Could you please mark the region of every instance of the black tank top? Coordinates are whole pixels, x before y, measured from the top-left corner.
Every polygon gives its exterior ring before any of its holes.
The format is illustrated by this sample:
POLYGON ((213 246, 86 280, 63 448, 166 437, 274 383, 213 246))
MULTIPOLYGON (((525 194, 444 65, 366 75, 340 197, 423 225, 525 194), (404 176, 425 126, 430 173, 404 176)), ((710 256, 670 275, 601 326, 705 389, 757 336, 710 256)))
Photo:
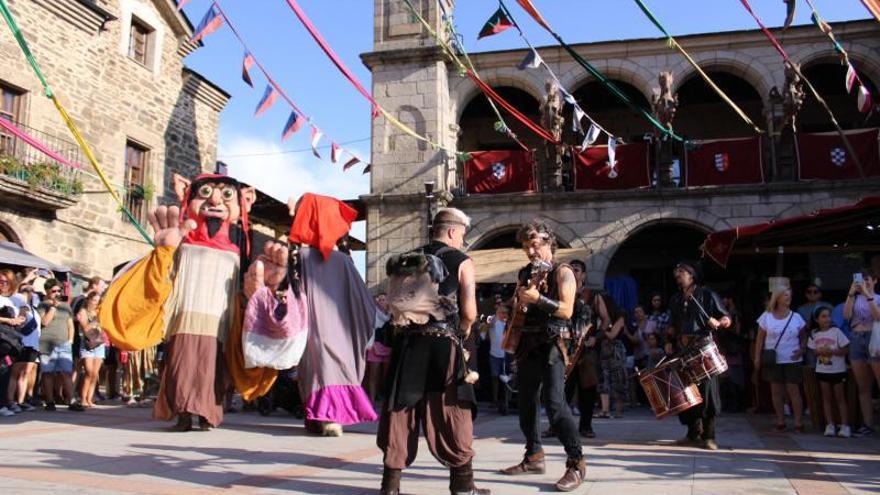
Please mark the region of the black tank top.
MULTIPOLYGON (((555 317, 538 308, 536 304, 528 305, 524 323, 525 327, 546 329, 548 326, 561 327, 567 327, 571 321, 555 317)), ((559 294, 557 280, 557 275, 560 265, 554 264, 553 268, 547 275, 547 288, 546 292, 542 291, 542 295, 554 300, 559 300, 559 294)), ((519 271, 518 278, 521 286, 527 286, 528 280, 531 273, 531 264, 525 266, 519 271)))
POLYGON ((423 252, 437 256, 444 264, 449 272, 449 275, 439 284, 438 291, 439 295, 443 296, 458 295, 459 285, 459 268, 461 264, 470 258, 466 254, 459 250, 451 247, 440 241, 432 241, 422 248, 423 252))

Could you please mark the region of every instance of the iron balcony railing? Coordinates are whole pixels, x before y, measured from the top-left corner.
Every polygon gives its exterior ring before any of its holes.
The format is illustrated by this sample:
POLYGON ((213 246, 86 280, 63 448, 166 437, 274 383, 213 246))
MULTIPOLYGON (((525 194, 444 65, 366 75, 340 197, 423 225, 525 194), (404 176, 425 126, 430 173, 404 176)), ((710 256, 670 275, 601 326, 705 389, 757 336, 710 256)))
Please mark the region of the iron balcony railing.
MULTIPOLYGON (((32 188, 43 188, 67 196, 75 196, 82 193, 81 172, 77 169, 59 163, 16 136, 0 128, 0 175, 26 182, 32 188)), ((76 144, 59 138, 53 135, 17 122, 12 122, 15 126, 42 143, 47 147, 70 162, 76 164, 81 163, 80 151, 76 144)))

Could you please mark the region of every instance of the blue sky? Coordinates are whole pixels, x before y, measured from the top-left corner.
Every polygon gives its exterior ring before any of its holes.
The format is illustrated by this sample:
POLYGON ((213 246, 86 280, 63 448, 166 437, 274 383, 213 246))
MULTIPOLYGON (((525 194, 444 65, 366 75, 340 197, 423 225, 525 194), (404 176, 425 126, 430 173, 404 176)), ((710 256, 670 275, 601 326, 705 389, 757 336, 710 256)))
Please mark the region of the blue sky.
MULTIPOLYGON (((218 155, 229 164, 231 174, 282 200, 307 191, 349 198, 370 192, 368 178, 355 169, 343 174, 340 166, 315 159, 310 152, 284 152, 309 148, 309 136, 306 128, 282 144, 280 134, 290 109, 281 99, 258 119, 252 115, 267 81, 253 69, 254 90, 241 81, 242 47, 226 27, 206 38, 205 45, 187 58, 186 63, 233 95, 221 118, 218 155)), ((344 147, 369 160, 370 114, 366 100, 345 80, 305 31, 284 0, 219 0, 253 52, 297 104, 325 133, 339 143, 352 142, 344 147)), ((631 0, 533 0, 548 21, 568 43, 585 42, 659 36, 658 32, 631 0)), ((297 0, 325 38, 366 87, 370 88, 370 75, 358 56, 373 49, 373 0, 297 0)), ((756 28, 755 24, 738 0, 645 0, 648 6, 673 35, 756 28)), ((523 43, 512 30, 478 41, 476 33, 497 8, 497 0, 459 0, 453 16, 469 52, 521 48, 523 43)), ((858 0, 813 0, 825 20, 832 21, 869 18, 869 14, 858 0)), ((533 45, 550 45, 555 41, 532 22, 513 0, 505 1, 533 45)), ((785 8, 782 0, 752 0, 753 7, 769 26, 782 24, 785 8)), ((191 0, 185 10, 195 25, 210 5, 210 0, 191 0)), ((809 23, 809 11, 806 3, 800 0, 795 24, 809 23)), ((363 226, 358 226, 354 233, 363 237, 363 226)))

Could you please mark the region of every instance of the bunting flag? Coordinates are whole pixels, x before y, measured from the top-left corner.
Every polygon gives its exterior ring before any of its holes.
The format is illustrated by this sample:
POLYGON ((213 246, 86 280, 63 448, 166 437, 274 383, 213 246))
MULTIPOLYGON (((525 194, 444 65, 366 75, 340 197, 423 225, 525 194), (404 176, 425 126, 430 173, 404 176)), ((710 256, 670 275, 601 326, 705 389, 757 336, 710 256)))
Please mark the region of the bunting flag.
POLYGON ((206 13, 198 25, 193 36, 190 41, 196 43, 202 40, 207 36, 216 31, 223 25, 223 19, 216 4, 212 4, 210 8, 206 13))
POLYGON ((363 168, 362 174, 366 174, 370 173, 372 169, 372 165, 371 164, 367 164, 364 169, 363 168))
POLYGON ((591 124, 586 133, 583 141, 581 147, 582 149, 586 149, 589 146, 593 145, 600 135, 601 130, 599 128, 596 124, 591 124))
POLYGON ((259 116, 275 103, 278 94, 274 87, 270 84, 267 84, 265 91, 256 108, 254 116, 257 117, 259 116))
POLYGON ((685 157, 685 186, 707 186, 737 184, 754 184, 763 183, 763 177, 761 143, 760 137, 756 136, 750 138, 695 141, 693 148, 687 150, 685 157))
POLYGON ((494 89, 489 86, 478 77, 472 71, 468 70, 467 74, 470 78, 481 91, 502 107, 511 115, 536 134, 548 142, 555 144, 560 144, 560 141, 556 139, 553 135, 524 115, 514 106, 502 98, 494 89))
POLYGON ((796 13, 796 0, 783 0, 786 4, 786 16, 784 21, 783 30, 788 29, 793 21, 796 13))
POLYGON ((333 163, 337 163, 341 154, 342 150, 342 148, 334 142, 331 142, 331 162, 333 163))
POLYGON ((873 100, 871 95, 868 89, 864 85, 860 84, 859 89, 857 100, 858 107, 860 112, 864 113, 868 113, 872 109, 873 105, 873 100))
POLYGON ((529 151, 513 150, 489 151, 470 152, 468 160, 464 163, 465 186, 467 194, 494 193, 492 194, 531 192, 536 191, 534 152, 529 151))
POLYGON ((479 34, 478 39, 493 35, 498 34, 508 29, 513 26, 512 21, 508 18, 503 9, 499 7, 499 8, 493 15, 484 25, 479 34))
POLYGON ((845 85, 847 93, 851 93, 854 86, 857 81, 857 74, 854 68, 851 63, 848 63, 847 66, 845 85))
POLYGON ((649 187, 650 183, 648 143, 634 143, 630 144, 611 146, 594 146, 574 154, 575 190, 616 190, 649 187))
POLYGON ((296 111, 292 111, 284 127, 282 134, 282 141, 285 140, 298 131, 302 126, 305 120, 305 119, 298 115, 296 111))
POLYGON ((190 0, 177 0, 177 6, 176 8, 178 12, 181 11, 186 4, 189 3, 190 0))
POLYGON ((679 51, 679 52, 697 72, 708 86, 749 126, 757 133, 763 132, 745 113, 713 80, 678 42, 665 28, 648 8, 642 0, 635 0, 636 3, 649 20, 666 36, 668 44, 679 51))
POLYGON ((244 82, 253 88, 253 82, 251 77, 249 73, 250 68, 254 65, 255 61, 253 56, 249 51, 245 51, 243 60, 242 69, 242 78, 244 82))
POLYGON ((530 48, 530 49, 526 56, 520 63, 518 66, 518 70, 534 69, 539 67, 544 63, 542 59, 538 53, 534 48, 530 48))
POLYGON ((323 159, 318 151, 318 144, 321 139, 324 133, 317 128, 313 126, 311 132, 311 146, 313 154, 317 159, 323 159))
POLYGON ((346 171, 358 163, 360 163, 360 161, 357 157, 353 157, 345 163, 343 167, 343 171, 346 171))
MULTIPOLYGON (((828 180, 851 179, 857 179, 861 177, 860 173, 856 165, 856 157, 852 156, 841 138, 835 133, 797 133, 796 138, 796 148, 799 167, 799 176, 800 180, 824 179, 828 180)), ((862 165, 866 176, 880 176, 880 150, 878 146, 878 129, 869 129, 856 131, 847 131, 846 134, 862 165)))
POLYGON ((585 113, 579 106, 575 105, 573 108, 572 121, 572 131, 578 133, 582 133, 583 129, 581 125, 581 120, 586 117, 585 113))
POLYGON ((518 4, 540 25, 548 31, 553 32, 549 25, 538 11, 533 5, 530 0, 517 0, 518 4))
POLYGON ((860 0, 866 8, 874 17, 880 23, 880 0, 860 0))

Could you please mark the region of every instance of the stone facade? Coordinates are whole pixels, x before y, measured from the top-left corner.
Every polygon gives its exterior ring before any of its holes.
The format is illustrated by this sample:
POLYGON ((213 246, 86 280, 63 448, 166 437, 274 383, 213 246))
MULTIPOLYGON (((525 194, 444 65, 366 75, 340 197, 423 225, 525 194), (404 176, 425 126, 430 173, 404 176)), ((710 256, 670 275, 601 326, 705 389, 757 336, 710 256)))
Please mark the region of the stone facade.
MULTIPOLYGON (((451 205, 463 208, 475 221, 466 241, 478 248, 489 239, 539 216, 555 225, 564 244, 593 250, 588 263, 590 284, 602 284, 611 259, 622 243, 643 228, 665 222, 685 225, 707 232, 785 217, 852 202, 878 190, 878 180, 827 182, 777 181, 750 187, 713 187, 605 192, 465 196, 459 193, 455 160, 404 135, 381 119, 374 120, 371 193, 364 198, 368 205, 367 232, 367 276, 370 286, 382 283, 385 257, 423 243, 427 210, 423 183, 435 180, 439 197, 451 200, 451 205)), ((472 82, 447 66, 433 40, 408 16, 399 14, 406 6, 400 0, 375 0, 375 50, 361 57, 373 73, 373 94, 377 101, 421 133, 451 149, 469 137, 458 136, 463 110, 480 93, 472 82)), ((781 88, 784 80, 781 58, 758 30, 685 36, 678 38, 705 70, 728 73, 747 82, 762 99, 750 113, 759 112, 755 123, 772 131, 779 115, 769 98, 771 87, 781 88)), ((676 52, 668 48, 664 39, 642 39, 576 45, 576 50, 609 77, 630 84, 650 102, 659 72, 670 69, 675 75, 675 90, 695 75, 692 67, 676 52)), ((527 53, 523 50, 471 54, 482 78, 490 85, 519 88, 541 102, 546 72, 517 70, 516 66, 527 53)), ((880 27, 873 21, 834 23, 834 31, 866 78, 880 82, 880 27)), ((792 58, 805 67, 817 61, 837 63, 829 40, 812 25, 789 29, 784 43, 792 58)), ((537 49, 571 93, 591 82, 590 76, 557 47, 537 49)), ((695 120, 679 111, 678 121, 698 129, 707 122, 706 109, 693 108, 692 113, 703 114, 695 120)), ((420 2, 417 6, 432 24, 438 25, 437 2, 420 2)))
MULTIPOLYGON (((46 76, 92 149, 111 182, 122 190, 125 179, 124 165, 127 141, 133 142, 148 150, 144 182, 155 189, 155 196, 144 211, 158 204, 177 202, 169 185, 174 171, 188 177, 204 171, 212 171, 215 167, 219 116, 230 96, 185 66, 183 58, 197 47, 189 42, 193 27, 184 16, 176 11, 173 0, 10 0, 9 5, 46 76), (128 56, 132 17, 151 30, 144 64, 128 56)), ((110 277, 113 266, 145 253, 149 248, 132 225, 124 221, 113 200, 97 180, 81 174, 84 190, 72 206, 46 211, 0 199, 0 222, 25 248, 56 263, 68 265, 79 275, 110 277)), ((38 81, 11 35, 6 29, 0 37, 0 83, 23 90, 21 120, 28 127, 58 138, 73 141, 50 100, 44 98, 38 81)), ((88 167, 88 162, 81 156, 80 161, 88 167)))

